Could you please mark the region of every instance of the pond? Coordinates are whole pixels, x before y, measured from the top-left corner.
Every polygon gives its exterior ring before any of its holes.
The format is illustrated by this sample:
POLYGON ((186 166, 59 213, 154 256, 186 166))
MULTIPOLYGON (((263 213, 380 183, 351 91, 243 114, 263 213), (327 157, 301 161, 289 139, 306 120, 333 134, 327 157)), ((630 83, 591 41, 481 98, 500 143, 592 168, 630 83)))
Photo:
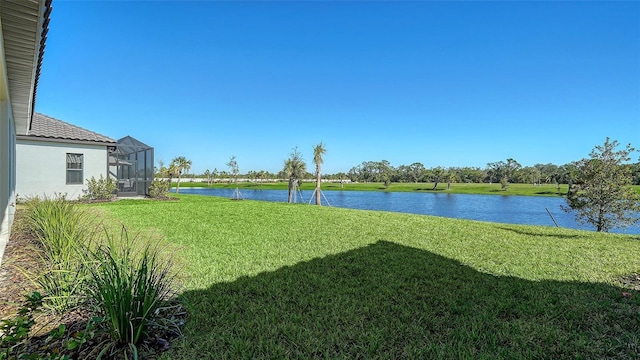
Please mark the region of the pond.
MULTIPOLYGON (((504 223, 535 225, 556 226, 547 212, 547 208, 560 227, 589 230, 593 230, 592 226, 579 226, 575 221, 574 215, 563 211, 560 206, 566 204, 563 198, 551 197, 455 194, 445 193, 391 192, 357 191, 329 191, 324 191, 323 205, 345 208, 399 212, 504 223)), ((241 194, 244 199, 281 202, 287 202, 287 190, 272 190, 240 189, 241 194)), ((179 193, 226 197, 231 198, 234 193, 235 189, 223 188, 181 188, 179 193)), ((308 203, 312 195, 312 191, 307 190, 297 193, 297 203, 308 203)), ((631 234, 640 234, 640 227, 621 229, 615 229, 611 232, 631 234)))

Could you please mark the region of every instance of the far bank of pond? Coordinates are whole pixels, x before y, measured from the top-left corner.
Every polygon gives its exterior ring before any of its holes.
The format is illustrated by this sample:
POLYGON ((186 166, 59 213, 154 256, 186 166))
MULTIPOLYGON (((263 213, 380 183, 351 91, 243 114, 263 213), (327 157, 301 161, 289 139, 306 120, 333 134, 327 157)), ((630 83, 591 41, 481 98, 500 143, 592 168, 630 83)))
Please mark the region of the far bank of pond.
MULTIPOLYGON (((449 187, 448 183, 438 183, 434 189, 434 183, 391 183, 387 188, 381 183, 357 183, 333 181, 334 182, 323 182, 322 187, 323 191, 331 190, 350 191, 402 192, 439 193, 466 194, 505 195, 546 196, 558 197, 565 196, 567 191, 567 184, 557 184, 510 184, 507 190, 503 189, 499 183, 451 183, 449 187)), ((237 185, 240 189, 285 190, 289 187, 287 181, 270 181, 266 182, 254 181, 239 181, 237 185)), ((180 183, 180 188, 194 187, 213 188, 235 188, 234 184, 229 181, 217 181, 208 186, 206 182, 190 182, 184 181, 180 183)), ((302 191, 315 189, 315 181, 304 181, 300 185, 302 191)), ((177 186, 174 179, 173 187, 177 186)), ((640 192, 640 186, 635 188, 640 192)))
MULTIPOLYGON (((491 196, 471 194, 454 194, 443 192, 422 193, 418 192, 383 192, 361 191, 341 191, 323 190, 322 204, 331 206, 356 209, 400 212, 503 223, 554 226, 553 218, 560 227, 589 230, 594 230, 590 227, 577 225, 573 214, 564 212, 560 207, 566 203, 562 197, 502 196, 491 196)), ((287 190, 264 190, 241 188, 240 192, 243 199, 283 202, 287 202, 287 190)), ((230 198, 234 196, 235 188, 181 188, 179 193, 226 197, 230 198)), ((312 190, 302 190, 296 194, 296 202, 309 204, 313 194, 312 190)), ((631 234, 640 234, 640 226, 626 229, 617 229, 612 232, 631 234)), ((315 203, 315 198, 310 202, 315 203)))

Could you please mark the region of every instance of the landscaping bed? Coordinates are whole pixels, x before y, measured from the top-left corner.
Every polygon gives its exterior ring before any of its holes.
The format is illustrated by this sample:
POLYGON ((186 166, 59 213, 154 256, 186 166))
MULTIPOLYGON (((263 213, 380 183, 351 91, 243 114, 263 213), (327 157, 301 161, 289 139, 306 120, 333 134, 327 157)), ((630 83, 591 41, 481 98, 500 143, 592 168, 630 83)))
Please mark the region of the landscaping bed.
POLYGON ((173 283, 169 262, 165 261, 155 245, 137 235, 131 238, 123 227, 119 238, 114 236, 109 224, 99 224, 97 211, 61 199, 30 200, 35 206, 22 207, 17 213, 15 225, 0 268, 0 359, 84 359, 100 357, 104 359, 137 358, 156 357, 171 347, 170 342, 179 336, 187 314, 179 299, 174 298, 177 284, 173 283), (103 226, 105 234, 91 230, 103 226))

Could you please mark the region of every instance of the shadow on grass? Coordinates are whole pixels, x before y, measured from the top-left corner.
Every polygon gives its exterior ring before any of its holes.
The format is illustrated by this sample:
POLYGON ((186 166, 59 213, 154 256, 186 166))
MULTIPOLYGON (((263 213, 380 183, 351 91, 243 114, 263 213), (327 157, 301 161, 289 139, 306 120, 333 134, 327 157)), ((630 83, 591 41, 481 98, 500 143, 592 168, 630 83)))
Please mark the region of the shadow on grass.
MULTIPOLYGON (((560 239, 577 238, 582 236, 575 234, 570 235, 568 234, 562 234, 552 233, 550 234, 544 233, 536 227, 536 231, 531 231, 500 226, 497 226, 498 229, 509 231, 519 234, 523 235, 540 237, 540 236, 560 239)), ((555 229, 557 228, 550 227, 550 229, 555 229)))
MULTIPOLYGON (((528 231, 524 230, 500 226, 495 227, 502 230, 510 231, 515 233, 524 235, 540 237, 540 236, 560 239, 577 238, 581 237, 581 235, 556 234, 554 233, 549 234, 541 232, 540 230, 532 231, 528 231)), ((631 239, 640 241, 640 236, 636 235, 630 235, 631 239)), ((550 229, 557 229, 555 228, 550 226, 550 229)), ((596 232, 593 229, 592 232, 596 232)))
POLYGON ((185 342, 177 345, 168 356, 173 359, 207 358, 448 358, 632 358, 638 356, 638 338, 640 293, 629 299, 621 297, 622 289, 610 285, 548 281, 535 282, 511 277, 498 277, 477 271, 456 261, 425 251, 385 241, 380 241, 366 247, 301 263, 275 271, 242 278, 230 283, 216 284, 207 289, 185 292, 192 308, 185 332, 185 342))
POLYGON ((447 189, 439 188, 433 189, 433 187, 428 187, 430 188, 416 188, 413 190, 418 191, 432 191, 434 192, 439 191, 443 191, 447 189))
POLYGON ((540 191, 535 193, 535 194, 542 195, 552 195, 565 196, 566 194, 567 193, 562 193, 555 191, 540 191))
POLYGON ((490 189, 486 191, 496 193, 501 193, 508 194, 508 189, 490 189))

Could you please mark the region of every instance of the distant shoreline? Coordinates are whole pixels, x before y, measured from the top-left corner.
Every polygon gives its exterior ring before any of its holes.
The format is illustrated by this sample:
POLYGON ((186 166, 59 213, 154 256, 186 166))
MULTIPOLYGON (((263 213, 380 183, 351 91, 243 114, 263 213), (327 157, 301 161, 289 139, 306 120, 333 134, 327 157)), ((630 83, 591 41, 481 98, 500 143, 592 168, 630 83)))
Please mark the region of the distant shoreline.
MULTIPOLYGON (((507 190, 502 190, 500 183, 451 183, 449 190, 447 183, 439 183, 434 190, 434 183, 391 183, 386 189, 382 183, 356 183, 346 182, 342 184, 338 182, 327 182, 322 184, 322 190, 365 191, 398 192, 410 192, 466 194, 495 195, 543 196, 562 197, 566 195, 568 184, 560 184, 559 190, 557 184, 543 184, 539 185, 527 184, 510 184, 507 190)), ((236 183, 240 189, 286 190, 288 186, 287 181, 271 182, 248 182, 244 181, 236 183)), ((205 182, 180 182, 180 188, 234 188, 236 185, 225 181, 209 184, 205 182)), ((303 182, 300 190, 314 190, 315 182, 303 182)), ((640 186, 633 187, 640 192, 640 186)), ((175 181, 171 188, 177 187, 175 181)))

